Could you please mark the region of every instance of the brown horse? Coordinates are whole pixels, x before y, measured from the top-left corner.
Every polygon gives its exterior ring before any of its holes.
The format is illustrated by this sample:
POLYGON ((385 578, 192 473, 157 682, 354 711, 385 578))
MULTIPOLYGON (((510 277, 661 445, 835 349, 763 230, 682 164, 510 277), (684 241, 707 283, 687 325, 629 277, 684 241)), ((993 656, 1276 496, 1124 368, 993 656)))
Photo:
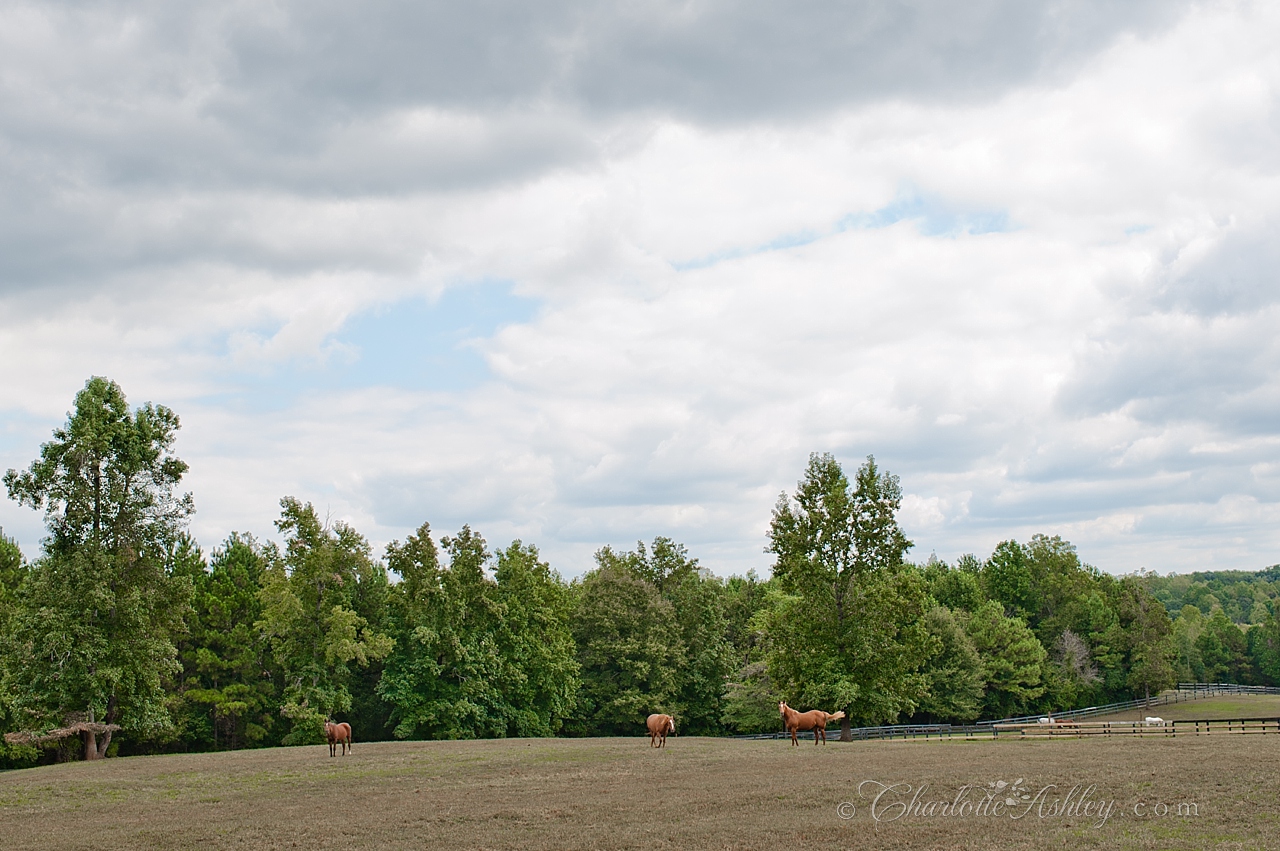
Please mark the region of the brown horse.
POLYGON ((647 719, 647 729, 651 739, 651 747, 664 747, 667 735, 675 732, 674 717, 664 714, 651 714, 647 719))
POLYGON ((821 710, 813 710, 802 713, 791 708, 784 702, 779 702, 780 713, 786 729, 791 735, 793 745, 798 746, 797 732, 814 730, 815 747, 820 739, 825 745, 826 737, 826 726, 829 722, 843 719, 846 714, 842 711, 828 713, 821 710))
POLYGON ((324 728, 330 751, 330 757, 337 756, 337 746, 341 744, 343 756, 352 749, 353 739, 351 726, 347 722, 335 723, 331 720, 326 720, 324 728))

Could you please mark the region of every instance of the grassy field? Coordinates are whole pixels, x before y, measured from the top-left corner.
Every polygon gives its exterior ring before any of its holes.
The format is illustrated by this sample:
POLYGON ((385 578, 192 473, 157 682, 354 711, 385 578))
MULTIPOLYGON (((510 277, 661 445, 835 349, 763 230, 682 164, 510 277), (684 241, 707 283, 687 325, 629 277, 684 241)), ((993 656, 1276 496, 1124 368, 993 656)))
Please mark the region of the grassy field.
POLYGON ((788 742, 673 737, 665 750, 650 749, 647 738, 358 744, 349 757, 330 759, 326 746, 208 754, 129 758, 28 769, 0 774, 5 849, 223 848, 227 849, 630 848, 719 849, 865 848, 892 849, 1280 848, 1280 804, 1276 792, 1280 736, 1221 736, 1196 739, 874 742, 792 748, 788 742), (990 784, 1005 782, 999 801, 1019 779, 1017 805, 1006 810, 942 815, 936 808, 901 815, 888 791, 875 819, 858 783, 928 785, 921 802, 953 801, 968 783, 968 800, 980 804, 990 784), (1073 787, 1093 784, 1085 802, 1115 801, 1109 817, 1052 809, 1073 787))
POLYGON ((1167 720, 1267 718, 1280 718, 1280 695, 1230 695, 1201 699, 1099 716, 1096 720, 1116 721, 1121 720, 1141 720, 1147 716, 1157 716, 1167 720))

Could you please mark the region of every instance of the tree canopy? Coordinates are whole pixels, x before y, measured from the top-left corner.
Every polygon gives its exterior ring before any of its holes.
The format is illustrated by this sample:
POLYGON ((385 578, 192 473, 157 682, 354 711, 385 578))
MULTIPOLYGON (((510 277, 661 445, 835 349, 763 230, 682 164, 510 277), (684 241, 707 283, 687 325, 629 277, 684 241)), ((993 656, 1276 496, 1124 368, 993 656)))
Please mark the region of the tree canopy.
POLYGON ((1188 577, 1112 576, 1083 563, 1071 543, 1051 534, 1002 541, 987 555, 908 562, 912 544, 898 524, 901 483, 869 455, 850 479, 834 455, 813 454, 793 494, 781 494, 767 528, 773 575, 719 578, 673 537, 597 549, 593 568, 568 583, 532 545, 518 540, 494 548, 470 525, 437 538, 426 522, 378 555, 351 523, 321 517, 312 504, 286 495, 274 524, 275 542, 235 531, 206 553, 186 529, 193 498, 178 490, 188 467, 174 453, 179 417, 161 404, 131 408, 118 384, 92 377, 29 469, 3 476, 10 498, 44 513, 48 534, 33 561, 0 531, 0 726, 10 737, 0 752, 0 767, 59 757, 298 744, 319 741, 326 716, 351 720, 360 739, 638 734, 650 712, 673 714, 682 734, 755 733, 779 729, 778 702, 847 712, 845 727, 909 720, 956 723, 1077 707, 1155 693, 1180 679, 1280 684, 1279 567, 1256 574, 1225 572, 1188 577))

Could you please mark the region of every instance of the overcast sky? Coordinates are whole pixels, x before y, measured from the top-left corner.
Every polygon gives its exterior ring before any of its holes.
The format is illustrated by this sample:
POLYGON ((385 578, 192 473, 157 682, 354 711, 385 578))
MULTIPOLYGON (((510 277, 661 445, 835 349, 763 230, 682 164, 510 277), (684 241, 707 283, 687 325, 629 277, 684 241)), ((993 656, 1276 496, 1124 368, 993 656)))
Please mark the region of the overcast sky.
MULTIPOLYGON (((469 523, 492 543, 533 542, 564 576, 581 574, 598 547, 670 535, 717 573, 768 572, 765 533, 778 493, 794 490, 810 452, 833 452, 851 473, 868 454, 901 479, 913 558, 987 555, 999 540, 1058 533, 1076 544, 1085 560, 1110 573, 1264 567, 1280 556, 1280 4, 999 0, 967 2, 520 2, 1 2, 0 48, 0 469, 29 466, 91 374, 115 378, 136 406, 150 400, 176 409, 198 511, 191 529, 207 550, 235 529, 271 538, 281 496, 294 495, 367 534, 377 550, 427 521, 441 534, 469 523)), ((35 557, 43 531, 41 515, 3 500, 0 525, 35 557)))

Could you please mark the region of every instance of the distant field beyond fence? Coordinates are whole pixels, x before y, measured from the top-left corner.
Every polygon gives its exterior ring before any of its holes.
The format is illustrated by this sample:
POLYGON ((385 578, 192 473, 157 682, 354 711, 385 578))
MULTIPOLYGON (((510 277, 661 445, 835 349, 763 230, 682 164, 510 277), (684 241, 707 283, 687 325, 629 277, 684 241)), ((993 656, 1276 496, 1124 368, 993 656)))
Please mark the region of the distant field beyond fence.
MULTIPOLYGON (((1050 713, 1056 722, 1076 721, 1103 716, 1112 716, 1138 709, 1146 710, 1227 696, 1280 696, 1280 688, 1223 683, 1179 683, 1177 687, 1150 698, 1119 702, 1073 710, 1050 713)), ((1004 726, 1011 730, 1017 725, 1035 723, 1050 715, 1037 714, 978 722, 972 725, 924 724, 889 725, 855 728, 851 731, 854 740, 922 738, 966 738, 989 737, 997 734, 997 726, 1004 726)), ((1240 714, 1246 707, 1230 710, 1237 715, 1234 719, 1225 719, 1219 714, 1207 720, 1264 720, 1261 716, 1272 717, 1272 709, 1280 718, 1280 699, 1253 713, 1240 714)), ((790 738, 788 733, 777 732, 736 737, 747 739, 790 738)), ((813 733, 800 733, 799 737, 812 740, 813 733)))

